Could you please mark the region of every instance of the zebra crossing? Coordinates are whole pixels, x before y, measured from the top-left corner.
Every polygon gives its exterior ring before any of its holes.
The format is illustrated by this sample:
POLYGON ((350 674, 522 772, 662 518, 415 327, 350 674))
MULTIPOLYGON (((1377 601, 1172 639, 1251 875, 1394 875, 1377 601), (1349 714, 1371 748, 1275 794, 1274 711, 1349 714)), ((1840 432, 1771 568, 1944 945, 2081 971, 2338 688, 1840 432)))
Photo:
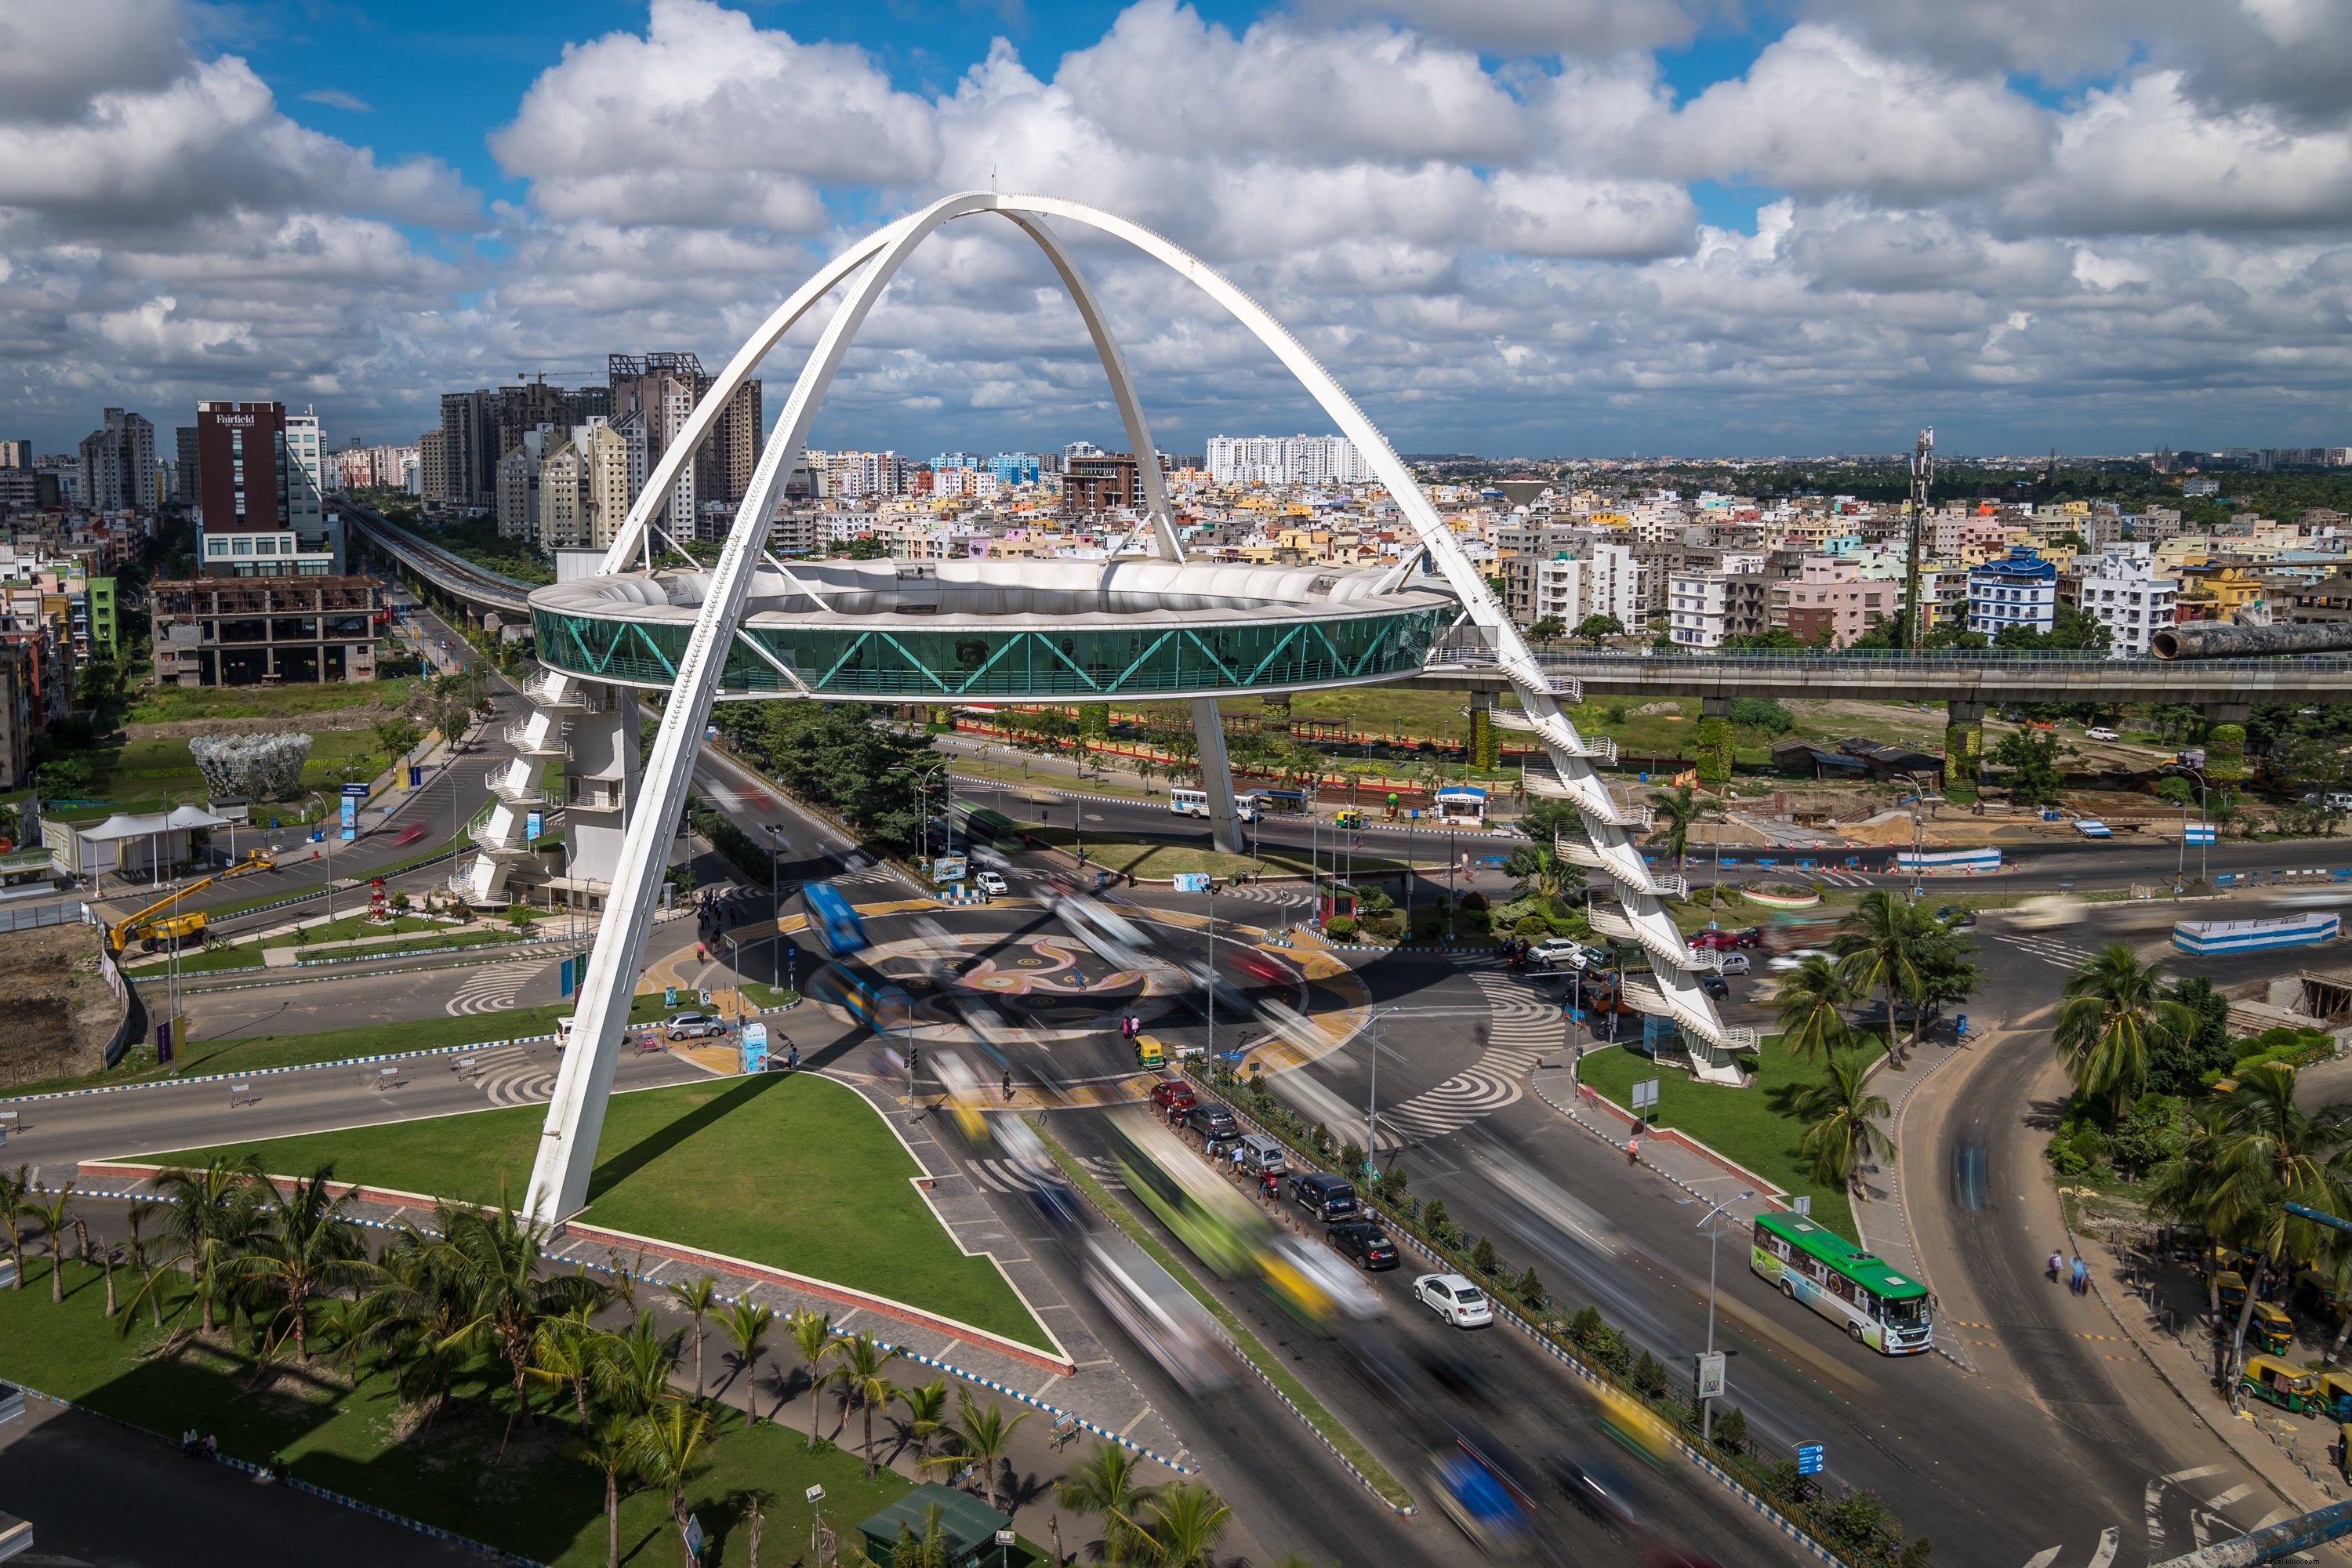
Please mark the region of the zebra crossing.
POLYGON ((530 1047, 514 1044, 459 1058, 450 1065, 462 1080, 480 1089, 492 1105, 511 1106, 544 1102, 551 1099, 557 1079, 554 1063, 534 1060, 530 1047))
POLYGON ((1381 1110, 1383 1147, 1394 1147, 1450 1134, 1523 1098, 1525 1080, 1544 1058, 1559 1047, 1565 1037, 1556 1008, 1531 996, 1522 985, 1501 974, 1474 971, 1469 977, 1486 997, 1491 1016, 1487 1047, 1475 1063, 1436 1086, 1381 1110))
MULTIPOLYGON (((980 1157, 967 1162, 967 1173, 981 1185, 1007 1195, 1023 1195, 1036 1190, 1037 1179, 1026 1169, 1013 1161, 997 1157, 980 1157)), ((1104 1156, 1080 1155, 1077 1162, 1108 1189, 1125 1190, 1125 1184, 1115 1164, 1104 1156)))
POLYGON ((545 959, 531 959, 491 965, 467 974, 444 1008, 450 1016, 476 1016, 515 1008, 520 988, 546 964, 545 959))
POLYGON ((2013 947, 2048 964, 2070 971, 2078 968, 2093 955, 2089 950, 2051 936, 2030 933, 1994 933, 1992 939, 2013 947))

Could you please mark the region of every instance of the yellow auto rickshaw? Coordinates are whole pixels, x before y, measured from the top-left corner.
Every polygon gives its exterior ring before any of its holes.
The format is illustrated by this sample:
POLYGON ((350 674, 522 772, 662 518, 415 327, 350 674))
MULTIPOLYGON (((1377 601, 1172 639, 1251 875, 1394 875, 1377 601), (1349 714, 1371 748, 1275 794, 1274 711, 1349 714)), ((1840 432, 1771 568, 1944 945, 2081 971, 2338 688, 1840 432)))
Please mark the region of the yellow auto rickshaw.
POLYGON ((2341 1473, 2352 1480, 2352 1423, 2339 1424, 2339 1431, 2333 1456, 2341 1473))
POLYGON ((2289 1314, 2275 1304, 2266 1301, 2257 1301, 2253 1306, 2248 1326, 2250 1335, 2259 1345, 2262 1351, 2273 1355, 2284 1355, 2291 1350, 2294 1339, 2294 1325, 2289 1314))
POLYGON ((1337 812, 1334 820, 1336 827, 1344 830, 1360 829, 1366 826, 1366 815, 1360 810, 1349 809, 1337 812))
POLYGON ((2352 1373, 2337 1371, 2328 1371, 2319 1373, 2319 1396, 2326 1415, 2340 1423, 2352 1421, 2352 1373))
POLYGON ((2218 1274, 2220 1300, 2225 1310, 2235 1309, 2242 1306, 2247 1299, 2248 1288, 2244 1277, 2233 1269, 2224 1269, 2218 1274))
POLYGON ((2266 1402, 2296 1414, 2307 1413, 2319 1408, 2318 1378, 2313 1374, 2299 1372, 2284 1362, 2270 1355, 2254 1355, 2247 1361, 2240 1381, 2241 1389, 2266 1402))
POLYGON ((1164 1047, 1156 1037, 1149 1034, 1138 1034, 1135 1043, 1136 1054, 1139 1066, 1145 1068, 1158 1069, 1165 1066, 1166 1058, 1164 1047))

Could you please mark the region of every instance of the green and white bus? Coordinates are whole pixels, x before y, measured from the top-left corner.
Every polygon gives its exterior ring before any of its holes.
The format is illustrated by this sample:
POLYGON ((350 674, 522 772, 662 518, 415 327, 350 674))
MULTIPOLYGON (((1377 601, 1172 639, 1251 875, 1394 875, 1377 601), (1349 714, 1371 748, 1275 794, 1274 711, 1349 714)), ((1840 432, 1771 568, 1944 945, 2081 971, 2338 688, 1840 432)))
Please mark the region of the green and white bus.
POLYGON ((1890 1355, 1918 1354, 1932 1349, 1932 1328, 1927 1289, 1828 1229, 1801 1215, 1763 1212, 1757 1216, 1751 1251, 1751 1268, 1790 1297, 1843 1326, 1853 1340, 1890 1355))

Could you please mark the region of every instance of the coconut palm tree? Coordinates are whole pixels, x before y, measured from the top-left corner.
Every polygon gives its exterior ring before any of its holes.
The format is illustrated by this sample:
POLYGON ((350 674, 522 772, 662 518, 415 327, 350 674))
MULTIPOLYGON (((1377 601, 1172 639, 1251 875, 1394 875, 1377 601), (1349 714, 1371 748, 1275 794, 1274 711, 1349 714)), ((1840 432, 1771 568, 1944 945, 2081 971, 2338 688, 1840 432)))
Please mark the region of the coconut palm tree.
POLYGON ((621 1477, 635 1473, 635 1432, 627 1418, 610 1415, 566 1446, 566 1453, 597 1468, 604 1477, 604 1507, 608 1535, 608 1568, 620 1568, 618 1518, 621 1477))
POLYGON ((700 1400, 704 1395, 703 1354, 706 1319, 717 1307, 717 1284, 713 1279, 706 1275, 691 1280, 673 1282, 667 1287, 667 1293, 693 1321, 696 1397, 700 1400))
POLYGON ((903 1521, 890 1557, 890 1568, 949 1568, 953 1559, 953 1545, 941 1525, 943 1510, 936 1504, 927 1504, 924 1510, 923 1531, 919 1537, 911 1525, 903 1521))
POLYGON ((958 1388, 959 1415, 950 1439, 958 1452, 951 1458, 975 1465, 981 1469, 986 1499, 992 1510, 996 1506, 1000 1468, 1013 1431, 1033 1413, 1026 1410, 1008 1421, 1000 1408, 991 1403, 975 1401, 967 1388, 958 1388))
POLYGON ((373 1276, 361 1227, 350 1218, 351 1194, 334 1195, 329 1191, 331 1163, 319 1166, 309 1179, 298 1181, 266 1216, 252 1250, 234 1261, 233 1271, 237 1278, 255 1280, 265 1296, 279 1300, 296 1347, 298 1363, 309 1363, 310 1317, 316 1298, 336 1294, 373 1276))
POLYGON ((132 1310, 143 1296, 150 1306, 153 1328, 163 1328, 160 1294, 155 1286, 162 1268, 151 1250, 151 1242, 142 1235, 142 1227, 158 1205, 152 1202, 142 1201, 131 1204, 126 1212, 127 1232, 126 1264, 140 1275, 141 1288, 124 1311, 120 1327, 125 1333, 132 1321, 132 1310))
POLYGON ((23 1285, 22 1223, 28 1211, 26 1201, 32 1185, 28 1166, 21 1163, 14 1173, 0 1171, 0 1230, 5 1230, 12 1267, 10 1283, 12 1289, 21 1289, 23 1285))
POLYGON ((1935 944, 1952 941, 1948 931, 1927 911, 1885 889, 1867 891, 1842 924, 1833 943, 1841 973, 1860 997, 1877 994, 1884 996, 1887 1050, 1899 1063, 1905 1058, 1895 1041, 1895 1008, 1898 999, 1914 1005, 1913 1044, 1933 971, 1935 944))
POLYGON ((1689 836, 1703 808, 1692 785, 1685 784, 1667 794, 1653 795, 1655 826, 1650 835, 1650 842, 1663 846, 1674 858, 1677 873, 1685 870, 1689 836))
POLYGON ((1790 1108, 1808 1127, 1800 1141, 1800 1152, 1809 1158, 1815 1179, 1843 1185, 1858 1201, 1868 1201, 1859 1181, 1860 1167, 1869 1159, 1892 1157, 1895 1147, 1877 1123, 1892 1112, 1886 1099, 1868 1091, 1866 1078, 1871 1064, 1864 1051, 1849 1050, 1831 1053, 1822 1081, 1793 1089, 1790 1098, 1790 1108))
POLYGON ((1056 1494, 1060 1506, 1103 1519, 1102 1555, 1113 1563, 1125 1562, 1143 1539, 1131 1517, 1154 1490, 1136 1484, 1139 1462, 1129 1450, 1108 1442, 1098 1442, 1085 1458, 1069 1469, 1057 1484, 1056 1494))
POLYGON ((825 1362, 839 1352, 844 1343, 832 1333, 830 1314, 803 1308, 789 1315, 785 1322, 795 1347, 808 1371, 811 1415, 808 1447, 813 1449, 817 1436, 816 1426, 823 1389, 833 1380, 834 1373, 823 1366, 825 1362))
POLYGON ((686 1529, 689 1517, 687 1498, 688 1484, 705 1468, 705 1452, 711 1435, 710 1415, 702 1405, 665 1399, 651 1411, 631 1422, 628 1452, 634 1468, 650 1484, 668 1493, 671 1515, 679 1534, 684 1568, 695 1568, 694 1553, 686 1544, 686 1529))
POLYGON ((583 1441, 588 1437, 591 1420, 586 1392, 604 1354, 604 1335, 593 1326, 584 1309, 544 1320, 538 1328, 532 1349, 530 1373, 536 1379, 566 1386, 572 1394, 579 1433, 583 1441))
POLYGON ((1211 1568, 1215 1546, 1231 1523, 1231 1508, 1206 1487, 1180 1482, 1161 1489, 1142 1501, 1136 1522, 1148 1543, 1145 1552, 1156 1568, 1211 1568))
POLYGON ((1783 976, 1775 994, 1782 1042, 1791 1053, 1811 1059, 1822 1055, 1832 1055, 1849 1046, 1852 1035, 1843 1011, 1856 1000, 1856 994, 1837 965, 1826 957, 1816 953, 1802 960, 1797 969, 1783 976))
POLYGON ((747 1405, 756 1424, 756 1362, 765 1352, 765 1339, 775 1325, 776 1312, 765 1305, 740 1299, 720 1314, 720 1325, 735 1347, 733 1354, 739 1370, 748 1381, 747 1405))
POLYGON ((159 1199, 171 1205, 164 1211, 166 1233, 181 1251, 164 1268, 184 1258, 190 1263, 193 1285, 200 1308, 200 1331, 209 1335, 215 1328, 216 1309, 228 1268, 265 1228, 264 1206, 275 1194, 262 1176, 257 1156, 249 1155, 236 1162, 219 1155, 203 1168, 172 1168, 160 1173, 152 1184, 159 1199))
POLYGON ((915 1445, 919 1469, 937 1464, 932 1445, 950 1427, 946 1417, 947 1386, 944 1379, 901 1391, 899 1397, 908 1414, 901 1428, 906 1439, 915 1445))
POLYGON ((667 1395, 669 1376, 678 1359, 678 1342, 684 1331, 663 1333, 655 1314, 649 1310, 637 1313, 629 1330, 598 1338, 591 1381, 602 1399, 635 1416, 648 1413, 667 1395))
POLYGON ((2053 1048, 2082 1093, 2107 1100, 2111 1127, 2146 1087, 2154 1052, 2164 1043, 2193 1034, 2199 1018, 2187 1005, 2163 997, 2160 964, 2140 962, 2128 944, 2110 943, 2084 963, 2065 982, 2052 1036, 2053 1048))
POLYGON ((53 1304, 62 1304, 64 1299, 62 1264, 66 1232, 71 1224, 69 1214, 74 1179, 69 1179, 47 1203, 36 1198, 26 1205, 41 1221, 52 1262, 50 1274, 53 1304))
POLYGON ((861 1407, 864 1418, 864 1452, 866 1477, 870 1478, 876 1470, 873 1439, 873 1420, 877 1408, 886 1406, 897 1398, 898 1391, 883 1374, 885 1369, 903 1353, 894 1347, 887 1347, 862 1331, 845 1342, 841 1352, 843 1364, 835 1376, 844 1388, 845 1401, 861 1407))
POLYGON ((436 1205, 436 1224, 443 1237, 438 1247, 441 1277, 461 1307, 462 1321, 444 1341, 449 1349, 463 1345, 490 1350, 508 1363, 515 1407, 506 1428, 509 1438, 515 1420, 530 1418, 527 1384, 540 1326, 548 1319, 604 1303, 606 1289, 582 1274, 541 1274, 549 1227, 503 1206, 491 1212, 468 1208, 444 1202, 436 1205))
POLYGON ((2347 1192, 2347 1175, 2352 1175, 2352 1150, 2347 1150, 2347 1131, 2352 1131, 2352 1108, 2335 1104, 2309 1113, 2295 1104, 2295 1072, 2283 1065, 2266 1064, 2242 1073, 2227 1099, 2215 1164, 2220 1179, 2214 1207, 2230 1222, 2231 1238, 2260 1254, 2232 1337, 2224 1385, 2235 1376, 2253 1302, 2263 1294, 2266 1277, 2277 1274, 2287 1259, 2316 1256, 2326 1227, 2287 1213, 2286 1203, 2340 1217, 2352 1216, 2352 1192, 2347 1192))

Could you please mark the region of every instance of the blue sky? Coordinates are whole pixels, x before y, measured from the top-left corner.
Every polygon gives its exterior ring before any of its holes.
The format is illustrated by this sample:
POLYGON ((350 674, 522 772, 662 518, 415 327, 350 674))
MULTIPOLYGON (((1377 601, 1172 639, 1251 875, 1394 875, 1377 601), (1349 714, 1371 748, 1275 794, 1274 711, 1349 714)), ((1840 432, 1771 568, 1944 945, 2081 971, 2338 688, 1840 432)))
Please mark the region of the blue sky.
MULTIPOLYGON (((1294 0, 1272 9, 1215 0, 1105 5, 604 0, 351 4, 331 0, 80 0, 31 11, 0 75, 0 428, 66 446, 110 403, 151 406, 166 426, 198 395, 274 395, 318 406, 336 434, 413 440, 446 389, 509 380, 520 369, 584 374, 612 351, 685 347, 720 360, 780 295, 856 234, 944 193, 988 182, 1089 199, 1169 235, 1224 271, 1295 330, 1403 449, 1521 453, 1888 451, 1932 422, 1948 451, 2352 441, 2352 89, 2325 5, 2273 0, 1294 0)), ((1045 445, 1116 431, 1097 367, 1037 258, 1004 232, 960 225, 902 272, 824 406, 820 441, 906 448, 1045 445)), ((1314 427, 1315 413, 1256 348, 1146 261, 1081 245, 1168 447, 1193 450, 1210 433, 1314 427)), ((765 372, 780 386, 796 363, 790 344, 765 372)))

